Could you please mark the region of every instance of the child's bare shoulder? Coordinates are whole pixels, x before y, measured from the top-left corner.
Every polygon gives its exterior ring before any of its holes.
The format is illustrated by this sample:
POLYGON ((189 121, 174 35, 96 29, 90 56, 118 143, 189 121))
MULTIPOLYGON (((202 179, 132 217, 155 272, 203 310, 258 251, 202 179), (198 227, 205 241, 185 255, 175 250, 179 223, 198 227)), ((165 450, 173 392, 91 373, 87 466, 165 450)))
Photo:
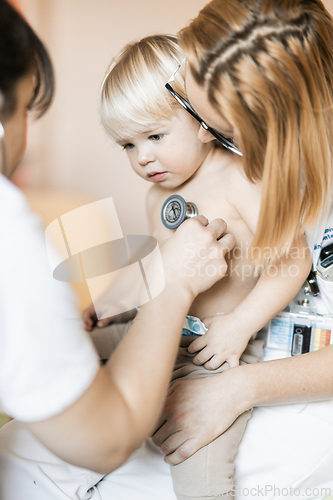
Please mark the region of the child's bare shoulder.
POLYGON ((164 199, 166 190, 158 186, 158 184, 153 184, 150 188, 147 193, 146 198, 146 206, 148 213, 156 208, 157 205, 159 205, 162 198, 164 199))
POLYGON ((243 169, 242 158, 238 156, 217 148, 212 160, 213 164, 213 175, 207 176, 207 181, 206 188, 204 196, 209 196, 211 202, 219 204, 224 200, 241 216, 246 216, 252 209, 258 212, 260 204, 261 194, 261 182, 252 183, 246 176, 243 169))
POLYGON ((172 192, 160 187, 157 183, 148 190, 146 197, 146 209, 149 226, 150 234, 156 237, 158 241, 162 241, 166 238, 171 236, 172 232, 163 226, 161 220, 161 209, 163 204, 165 200, 172 192))
POLYGON ((227 192, 232 196, 234 194, 238 196, 240 191, 250 191, 257 190, 257 186, 248 179, 244 173, 242 157, 236 155, 217 148, 216 149, 213 160, 216 167, 217 174, 222 184, 220 188, 227 192))

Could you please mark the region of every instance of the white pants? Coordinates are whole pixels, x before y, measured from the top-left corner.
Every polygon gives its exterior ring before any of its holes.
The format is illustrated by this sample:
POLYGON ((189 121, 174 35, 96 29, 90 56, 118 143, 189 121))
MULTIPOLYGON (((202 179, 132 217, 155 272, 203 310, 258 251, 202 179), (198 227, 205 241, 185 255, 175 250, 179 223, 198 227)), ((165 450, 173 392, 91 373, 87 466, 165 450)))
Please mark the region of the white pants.
POLYGON ((239 448, 235 463, 236 472, 235 481, 237 488, 236 498, 242 500, 246 498, 285 499, 321 500, 331 494, 333 499, 333 400, 322 402, 255 408, 239 448))
MULTIPOLYGON (((321 500, 333 492, 333 400, 324 402, 259 408, 255 409, 247 427, 236 461, 236 483, 235 498, 270 499, 287 499, 294 500, 298 497, 307 500, 321 500)), ((149 439, 120 469, 103 478, 98 474, 67 464, 56 457, 40 444, 21 423, 12 421, 0 430, 0 500, 61 500, 66 499, 85 500, 89 499, 108 500, 175 500, 168 466, 163 461, 163 457, 149 439)))

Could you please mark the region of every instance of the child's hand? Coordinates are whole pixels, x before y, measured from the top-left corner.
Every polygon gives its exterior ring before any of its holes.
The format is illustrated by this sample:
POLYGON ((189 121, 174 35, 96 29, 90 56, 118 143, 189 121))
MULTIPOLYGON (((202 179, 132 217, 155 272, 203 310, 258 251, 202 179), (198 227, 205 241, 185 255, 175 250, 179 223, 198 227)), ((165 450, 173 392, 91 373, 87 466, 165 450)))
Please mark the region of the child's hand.
POLYGON ((131 320, 136 316, 137 310, 135 309, 106 318, 97 320, 97 316, 93 304, 91 306, 84 310, 82 314, 83 326, 86 331, 92 331, 94 327, 103 328, 112 323, 125 323, 131 320))
POLYGON ((90 306, 84 310, 82 314, 83 325, 85 330, 89 332, 90 331, 92 331, 95 326, 97 326, 101 328, 106 326, 112 322, 113 318, 106 318, 98 321, 94 306, 92 305, 90 306))
POLYGON ((198 365, 204 364, 205 368, 209 370, 214 370, 220 367, 226 360, 231 368, 239 365, 239 360, 254 332, 250 332, 239 323, 233 313, 219 315, 206 318, 203 321, 208 329, 207 333, 201 336, 190 344, 187 351, 192 354, 201 351, 193 358, 193 362, 198 365))

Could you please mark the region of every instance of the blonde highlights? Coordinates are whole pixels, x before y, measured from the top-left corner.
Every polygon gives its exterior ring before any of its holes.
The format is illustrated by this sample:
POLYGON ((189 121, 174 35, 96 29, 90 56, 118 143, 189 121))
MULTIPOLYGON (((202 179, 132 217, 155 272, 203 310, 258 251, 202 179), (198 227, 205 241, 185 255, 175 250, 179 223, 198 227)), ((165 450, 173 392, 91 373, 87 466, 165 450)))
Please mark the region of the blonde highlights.
MULTIPOLYGON (((173 108, 178 106, 176 102, 166 89, 165 85, 178 65, 180 65, 184 57, 178 45, 177 38, 171 35, 153 35, 127 45, 111 63, 107 71, 100 90, 99 108, 102 123, 108 134, 117 142, 130 138, 137 134, 141 133, 154 126, 164 119, 170 119, 173 113, 173 108)), ((184 69, 177 72, 176 87, 179 93, 184 93, 184 69)))
POLYGON ((331 201, 332 186, 333 104, 332 58, 333 52, 333 21, 320 0, 249 0, 245 2, 237 0, 212 0, 189 26, 180 32, 179 39, 195 81, 207 91, 208 99, 225 118, 234 126, 243 156, 243 166, 246 176, 251 182, 262 181, 261 209, 253 246, 259 250, 270 247, 286 253, 295 238, 314 226, 324 207, 331 201))

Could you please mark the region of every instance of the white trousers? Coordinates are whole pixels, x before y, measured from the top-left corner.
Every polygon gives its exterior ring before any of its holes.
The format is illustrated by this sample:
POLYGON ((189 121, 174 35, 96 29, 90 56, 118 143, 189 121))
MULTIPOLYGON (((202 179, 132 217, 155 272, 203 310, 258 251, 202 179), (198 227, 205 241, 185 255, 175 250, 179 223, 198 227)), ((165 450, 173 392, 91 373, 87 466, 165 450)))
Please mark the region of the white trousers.
MULTIPOLYGON (((288 499, 321 500, 329 495, 333 495, 333 400, 324 402, 259 408, 255 409, 247 427, 236 461, 236 478, 235 499, 288 499)), ((12 421, 0 430, 0 500, 85 500, 89 499, 102 500, 175 500, 169 468, 163 461, 163 457, 149 439, 126 463, 116 471, 104 477, 93 472, 66 464, 51 453, 35 439, 25 427, 18 422, 12 421)))

